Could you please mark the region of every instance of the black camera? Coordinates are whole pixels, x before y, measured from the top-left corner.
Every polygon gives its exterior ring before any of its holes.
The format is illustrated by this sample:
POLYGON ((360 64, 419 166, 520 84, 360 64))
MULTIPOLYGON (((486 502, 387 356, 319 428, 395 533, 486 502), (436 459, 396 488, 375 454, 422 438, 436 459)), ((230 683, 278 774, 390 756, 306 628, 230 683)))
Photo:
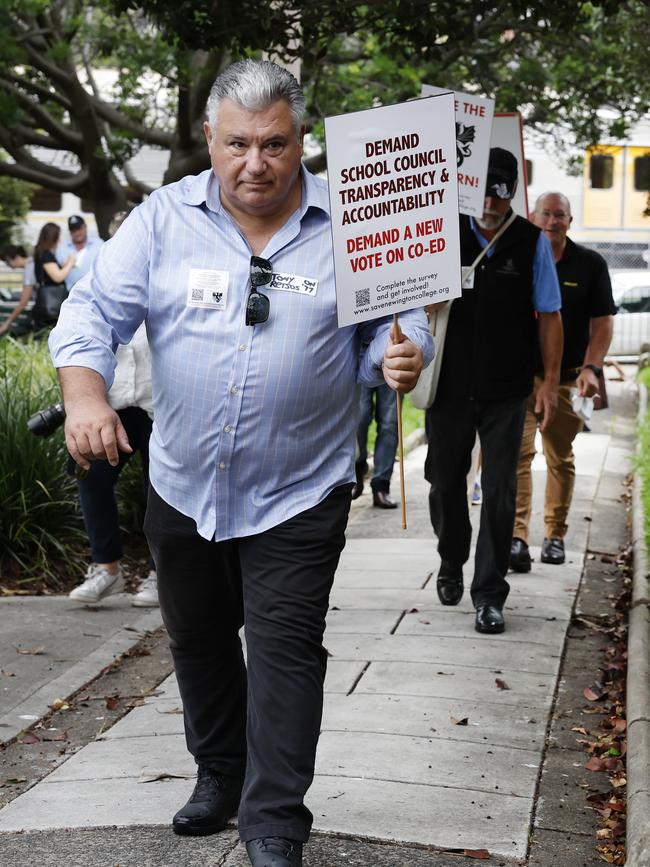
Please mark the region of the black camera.
POLYGON ((28 429, 36 436, 47 437, 51 435, 54 431, 64 423, 66 415, 65 413, 64 404, 61 402, 49 406, 37 412, 30 417, 27 422, 28 429))

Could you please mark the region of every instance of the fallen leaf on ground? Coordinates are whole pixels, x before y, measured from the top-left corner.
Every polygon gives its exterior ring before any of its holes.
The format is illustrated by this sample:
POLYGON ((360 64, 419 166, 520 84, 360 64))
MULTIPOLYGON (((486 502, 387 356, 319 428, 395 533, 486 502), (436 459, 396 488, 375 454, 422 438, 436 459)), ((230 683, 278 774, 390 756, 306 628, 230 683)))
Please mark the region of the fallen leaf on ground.
POLYGON ((118 705, 120 700, 118 696, 110 696, 106 698, 105 706, 109 710, 114 710, 118 705))
POLYGON ((26 782, 27 778, 23 777, 19 777, 13 778, 6 779, 0 783, 0 787, 17 785, 23 782, 26 782))
POLYGON ((589 687, 585 687, 583 691, 584 696, 590 701, 597 701, 601 699, 607 695, 607 691, 601 688, 596 687, 595 690, 589 687))
POLYGON ((179 707, 176 707, 169 710, 164 710, 162 711, 158 709, 156 709, 158 713, 163 714, 183 714, 183 710, 179 707))
POLYGON ((606 769, 605 761, 601 758, 597 757, 592 757, 589 761, 585 766, 586 769, 592 771, 602 771, 606 769))
POLYGON ((68 740, 67 731, 60 731, 52 733, 47 731, 43 733, 42 740, 48 742, 52 741, 55 742, 62 742, 68 740))
POLYGON ((17 653, 24 655, 41 655, 45 653, 45 646, 36 646, 38 647, 26 648, 16 648, 17 653))
POLYGON ((67 701, 57 698, 49 705, 50 709, 57 711, 60 710, 68 710, 70 706, 67 701))
MULTIPOLYGON (((510 690, 509 686, 505 681, 500 678, 495 678, 495 683, 498 689, 503 690, 510 690)), ((482 851, 484 850, 479 850, 482 851)))
POLYGON ((1 673, 4 677, 15 677, 15 673, 2 669, 1 670, 0 669, 1 673))
POLYGON ((453 716, 450 716, 450 720, 454 725, 463 726, 467 726, 468 724, 468 717, 466 717, 458 719, 453 716))
POLYGON ((31 732, 27 732, 19 741, 23 744, 31 744, 40 743, 40 738, 35 734, 31 732))

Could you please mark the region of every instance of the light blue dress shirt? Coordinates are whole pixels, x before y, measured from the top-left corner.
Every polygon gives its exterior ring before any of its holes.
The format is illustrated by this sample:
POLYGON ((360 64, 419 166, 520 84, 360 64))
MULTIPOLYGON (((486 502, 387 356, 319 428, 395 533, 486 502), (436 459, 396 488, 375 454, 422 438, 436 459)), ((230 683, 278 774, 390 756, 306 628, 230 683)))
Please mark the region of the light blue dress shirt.
POLYGON ((83 252, 83 256, 80 258, 80 253, 74 245, 71 239, 64 240, 58 245, 55 255, 59 264, 63 265, 67 258, 72 254, 80 259, 80 264, 76 264, 69 273, 66 279, 66 287, 68 291, 87 273, 91 270, 92 265, 104 242, 101 238, 88 236, 83 252))
MULTIPOLYGON (((272 261, 274 272, 317 280, 316 292, 310 294, 265 287, 260 290, 270 298, 270 318, 262 325, 245 325, 251 249, 233 219, 220 203, 218 182, 210 170, 158 190, 133 212, 101 250, 92 273, 80 280, 63 306, 49 343, 55 366, 85 366, 100 372, 109 387, 112 381, 117 343, 127 343, 140 323, 145 319, 153 364, 154 424, 150 447, 150 480, 158 494, 174 508, 195 520, 200 536, 218 541, 262 532, 319 503, 337 486, 354 480, 354 450, 358 400, 356 382, 373 386, 382 382, 381 364, 389 336, 391 317, 338 329, 327 183, 302 170, 302 205, 268 243, 261 256, 272 261), (190 268, 228 273, 224 310, 189 305, 190 268)), ((430 363, 434 350, 422 309, 399 314, 402 331, 423 351, 425 364, 430 363)))
MULTIPOLYGON (((542 232, 540 232, 533 262, 533 304, 536 311, 545 313, 559 311, 561 307, 561 295, 556 266, 551 244, 542 232)), ((470 225, 482 248, 486 246, 489 242, 481 233, 473 217, 470 217, 470 225)), ((498 245, 498 241, 487 253, 488 258, 492 256, 498 245)))

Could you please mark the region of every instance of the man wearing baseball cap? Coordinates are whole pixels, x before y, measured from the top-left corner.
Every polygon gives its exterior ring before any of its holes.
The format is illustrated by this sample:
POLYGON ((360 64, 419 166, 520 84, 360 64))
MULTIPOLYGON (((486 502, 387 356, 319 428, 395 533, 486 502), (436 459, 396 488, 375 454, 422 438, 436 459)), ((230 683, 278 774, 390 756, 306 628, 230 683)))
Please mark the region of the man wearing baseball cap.
POLYGON ((65 261, 69 255, 76 256, 76 264, 71 270, 66 281, 69 291, 81 277, 90 270, 93 262, 104 242, 97 236, 88 236, 87 226, 83 217, 79 215, 71 215, 68 220, 68 227, 70 236, 69 240, 62 241, 56 251, 56 258, 61 263, 65 261))
POLYGON ((510 589, 505 577, 508 568, 515 507, 517 462, 528 396, 532 390, 538 340, 546 374, 538 389, 535 409, 543 429, 555 413, 562 348, 561 299, 552 250, 542 232, 510 208, 518 183, 518 163, 513 153, 497 147, 490 149, 483 217, 460 216, 461 257, 463 277, 462 296, 454 300, 450 309, 436 398, 425 416, 429 443, 424 475, 431 485, 429 500, 432 524, 437 537, 441 564, 437 579, 438 596, 443 605, 457 605, 463 594, 463 565, 469 559, 471 537, 466 482, 477 432, 481 442, 483 499, 471 594, 476 613, 475 627, 480 633, 496 634, 504 631, 503 607, 510 589))

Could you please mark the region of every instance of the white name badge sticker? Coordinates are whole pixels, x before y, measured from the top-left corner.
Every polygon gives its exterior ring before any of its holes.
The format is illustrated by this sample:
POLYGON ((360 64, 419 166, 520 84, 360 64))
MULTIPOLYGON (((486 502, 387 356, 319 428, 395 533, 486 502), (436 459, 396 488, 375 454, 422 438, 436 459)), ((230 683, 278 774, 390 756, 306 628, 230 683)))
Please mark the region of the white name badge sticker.
POLYGON ((187 296, 187 306, 220 310, 226 310, 229 278, 229 272, 204 269, 190 268, 189 272, 187 296))
POLYGON ((474 270, 470 271, 470 266, 463 266, 461 270, 462 270, 462 287, 470 289, 474 287, 474 270))
MULTIPOLYGON (((271 288, 313 296, 317 293, 318 282, 317 280, 296 275, 276 273, 274 273, 272 281, 267 288, 271 288)), ((263 293, 265 287, 260 287, 263 293)))

